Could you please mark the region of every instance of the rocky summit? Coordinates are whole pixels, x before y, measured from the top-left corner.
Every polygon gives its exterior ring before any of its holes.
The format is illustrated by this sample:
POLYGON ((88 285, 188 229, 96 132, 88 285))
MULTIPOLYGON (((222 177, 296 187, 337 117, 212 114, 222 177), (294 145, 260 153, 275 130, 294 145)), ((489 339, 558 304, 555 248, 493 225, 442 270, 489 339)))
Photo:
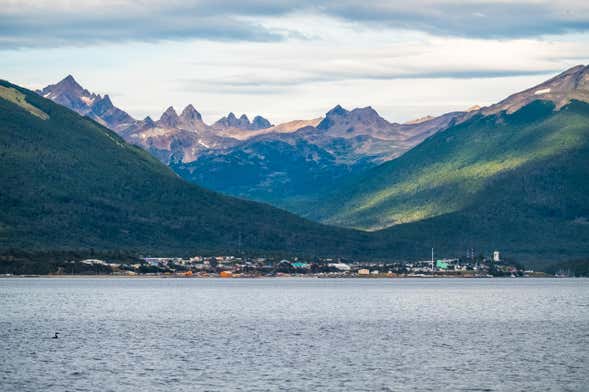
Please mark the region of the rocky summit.
POLYGON ((69 75, 61 81, 53 85, 50 85, 41 90, 36 91, 40 95, 73 110, 82 115, 89 117, 107 127, 117 132, 121 132, 129 127, 133 126, 135 121, 129 114, 113 105, 108 95, 102 96, 98 94, 92 93, 85 89, 75 80, 73 76, 69 75))
POLYGON ((226 130, 227 129, 236 128, 242 130, 259 130, 261 129, 270 128, 272 125, 268 120, 260 116, 256 116, 251 123, 249 119, 244 113, 238 119, 234 113, 230 112, 227 116, 223 117, 215 122, 212 126, 213 128, 218 129, 226 130))

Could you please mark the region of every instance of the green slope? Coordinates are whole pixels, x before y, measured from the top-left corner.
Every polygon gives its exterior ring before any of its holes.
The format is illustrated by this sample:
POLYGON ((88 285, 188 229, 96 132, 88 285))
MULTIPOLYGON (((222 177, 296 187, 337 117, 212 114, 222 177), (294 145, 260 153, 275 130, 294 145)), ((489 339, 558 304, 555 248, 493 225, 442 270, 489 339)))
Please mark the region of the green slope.
POLYGON ((25 89, 0 81, 0 251, 15 247, 29 251, 94 249, 98 251, 123 250, 146 254, 186 254, 220 252, 280 253, 340 256, 354 256, 361 259, 411 259, 426 258, 432 245, 441 256, 460 256, 468 246, 485 253, 498 247, 506 255, 523 260, 583 259, 589 254, 589 184, 588 104, 574 103, 554 114, 550 104, 536 102, 515 114, 475 119, 433 137, 402 157, 370 171, 358 185, 348 186, 329 208, 319 213, 334 212, 330 221, 371 229, 404 220, 411 222, 373 233, 331 227, 311 222, 267 205, 224 196, 187 183, 146 152, 125 142, 111 131, 25 89), (424 210, 426 206, 434 206, 418 222, 405 211, 424 210))
POLYGON ((366 233, 328 227, 302 219, 294 215, 266 205, 224 196, 187 183, 146 152, 125 142, 114 133, 94 122, 25 89, 0 80, 0 249, 14 248, 37 249, 131 249, 147 253, 235 252, 239 249, 260 252, 283 252, 334 255, 350 255, 368 252, 366 233))
MULTIPOLYGON (((476 118, 448 130, 429 139, 403 156, 369 171, 351 184, 345 184, 318 214, 326 222, 372 230, 402 223, 407 223, 462 210, 475 202, 479 203, 481 194, 487 192, 490 181, 503 174, 516 172, 519 168, 537 169, 549 161, 578 150, 587 145, 589 134, 589 114, 586 104, 576 102, 557 112, 553 112, 553 105, 547 102, 536 101, 511 115, 503 114, 476 118)), ((563 165, 575 165, 582 162, 567 161, 563 165)), ((578 194, 580 188, 571 190, 578 194)))
POLYGON ((394 236, 396 241, 426 241, 435 245, 442 251, 464 253, 464 249, 472 247, 487 251, 497 248, 525 257, 560 258, 589 253, 589 104, 574 101, 557 112, 550 102, 535 101, 513 114, 501 114, 475 118, 432 137, 403 156, 369 171, 358 180, 344 184, 314 216, 329 223, 371 230, 394 226, 384 232, 394 236))

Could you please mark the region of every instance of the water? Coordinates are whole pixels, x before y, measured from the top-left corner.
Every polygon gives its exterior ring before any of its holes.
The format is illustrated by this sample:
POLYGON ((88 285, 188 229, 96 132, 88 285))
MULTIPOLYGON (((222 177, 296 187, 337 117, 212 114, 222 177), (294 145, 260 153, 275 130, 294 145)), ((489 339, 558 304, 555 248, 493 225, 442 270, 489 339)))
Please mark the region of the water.
POLYGON ((54 278, 48 279, 0 279, 0 391, 17 391, 327 391, 589 391, 589 280, 579 279, 423 279, 379 280, 279 279, 121 279, 54 278), (61 331, 60 339, 50 339, 55 331, 61 331))

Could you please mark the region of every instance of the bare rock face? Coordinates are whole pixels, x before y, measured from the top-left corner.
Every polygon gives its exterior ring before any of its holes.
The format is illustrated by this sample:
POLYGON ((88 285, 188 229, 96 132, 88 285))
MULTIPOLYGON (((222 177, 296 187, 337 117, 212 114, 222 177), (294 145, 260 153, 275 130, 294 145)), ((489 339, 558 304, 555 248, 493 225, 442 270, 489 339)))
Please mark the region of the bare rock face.
MULTIPOLYGON (((230 148, 204 150, 194 161, 177 162, 170 165, 177 173, 188 180, 218 191, 242 197, 263 201, 297 212, 304 211, 304 204, 332 188, 345 177, 356 174, 400 155, 432 134, 446 129, 465 113, 457 112, 421 121, 417 124, 397 124, 386 121, 371 107, 348 110, 338 105, 326 113, 325 117, 306 121, 293 121, 257 131, 232 129, 222 131, 237 137, 241 140, 230 148)), ((223 123, 240 120, 230 115, 223 119, 223 123)))
POLYGON ((103 115, 113 108, 114 107, 110 99, 109 95, 105 95, 102 99, 96 99, 91 106, 91 108, 92 112, 99 116, 103 115))
POLYGON ((169 164, 176 162, 192 162, 204 152, 210 149, 219 149, 228 147, 238 142, 237 140, 217 135, 213 129, 204 122, 201 115, 190 103, 182 111, 179 116, 173 107, 166 109, 157 122, 148 117, 125 130, 122 135, 128 142, 138 145, 150 152, 164 163, 169 164))
POLYGON ((482 108, 475 106, 463 111, 451 112, 436 117, 428 116, 402 124, 386 121, 372 106, 349 110, 337 104, 322 117, 311 120, 298 120, 276 125, 259 115, 250 120, 247 115, 228 114, 211 125, 206 124, 193 104, 186 106, 179 115, 172 107, 168 108, 156 122, 149 117, 136 122, 130 116, 113 105, 109 96, 102 97, 86 90, 70 76, 38 92, 42 95, 90 117, 116 131, 129 142, 142 147, 173 168, 185 178, 218 191, 278 204, 290 197, 297 199, 306 197, 322 188, 329 188, 334 181, 398 157, 438 132, 442 132, 475 116, 485 116, 505 111, 511 113, 537 99, 553 101, 558 109, 572 100, 589 101, 589 67, 581 65, 572 68, 534 87, 512 95, 494 105, 482 108))
POLYGON ((311 141, 335 153, 344 143, 346 153, 339 158, 353 163, 360 160, 378 163, 395 158, 434 133, 445 129, 463 116, 465 112, 453 112, 437 117, 429 116, 420 120, 404 124, 391 123, 384 119, 371 107, 357 108, 350 111, 338 105, 326 113, 324 118, 316 127, 317 132, 306 132, 306 140, 311 141))
POLYGON ((147 126, 153 126, 156 124, 150 116, 148 116, 143 120, 143 124, 147 126))
POLYGON ((157 126, 164 128, 176 128, 179 122, 179 118, 175 110, 171 105, 161 116, 157 123, 157 126))
POLYGON ((85 89, 70 75, 54 85, 50 85, 41 90, 37 91, 38 94, 92 119, 109 128, 119 133, 131 126, 136 122, 130 115, 113 105, 108 95, 102 96, 92 93, 85 89))
POLYGON ((54 85, 50 85, 37 92, 44 97, 78 112, 83 111, 87 111, 97 98, 97 95, 89 92, 80 85, 75 80, 72 75, 68 75, 62 80, 54 85))
POLYGON ((234 128, 239 128, 239 121, 232 111, 227 116, 223 117, 215 122, 212 126, 217 129, 234 128))
POLYGON ((255 116, 254 120, 251 123, 249 119, 244 113, 238 119, 234 113, 230 112, 227 116, 223 117, 217 121, 212 125, 213 128, 221 131, 233 129, 244 130, 251 130, 253 131, 272 127, 272 124, 268 120, 261 116, 255 116))
POLYGON ((180 123, 183 128, 190 129, 202 129, 205 125, 203 121, 200 113, 196 110, 192 104, 185 107, 180 116, 180 123))
POLYGON ((531 88, 512 95, 501 101, 491 106, 480 109, 480 112, 485 115, 493 114, 505 111, 512 113, 536 100, 546 100, 554 103, 557 110, 574 100, 589 102, 589 66, 579 65, 569 69, 554 77, 542 83, 531 88))
POLYGON ((252 129, 256 130, 270 128, 272 125, 269 120, 268 120, 261 116, 257 115, 258 116, 255 116, 251 124, 252 129))
POLYGON ((328 186, 332 180, 398 156, 430 135, 448 126, 460 113, 425 120, 413 125, 389 123, 370 107, 347 110, 338 105, 326 113, 324 117, 311 120, 297 120, 274 126, 259 114, 251 120, 244 114, 238 116, 231 113, 208 126, 193 105, 187 105, 179 115, 173 107, 167 108, 156 122, 150 116, 138 122, 113 105, 108 95, 102 96, 88 92, 69 75, 65 80, 41 90, 42 95, 90 117, 116 131, 126 140, 147 150, 163 162, 170 165, 188 179, 221 191, 248 197, 254 195, 261 200, 268 200, 266 194, 287 196, 328 186))
POLYGON ((361 135, 386 138, 392 136, 394 125, 390 123, 380 116, 372 107, 358 108, 349 111, 338 105, 327 112, 324 119, 316 128, 326 131, 332 136, 347 138, 355 137, 361 135))

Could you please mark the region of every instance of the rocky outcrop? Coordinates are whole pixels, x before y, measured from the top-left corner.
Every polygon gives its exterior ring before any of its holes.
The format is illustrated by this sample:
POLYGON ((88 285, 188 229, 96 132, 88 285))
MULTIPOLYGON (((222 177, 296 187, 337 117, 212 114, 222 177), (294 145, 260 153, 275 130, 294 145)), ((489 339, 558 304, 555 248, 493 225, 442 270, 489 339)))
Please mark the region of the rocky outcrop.
POLYGON ((243 130, 258 130, 272 127, 272 124, 268 120, 261 116, 255 116, 253 121, 251 123, 247 115, 243 114, 238 118, 236 117, 234 113, 230 112, 227 116, 223 117, 217 121, 211 126, 214 128, 220 130, 232 129, 233 128, 243 130))
POLYGON ((108 95, 103 96, 92 93, 85 89, 70 75, 54 85, 50 85, 41 90, 36 91, 38 94, 92 119, 109 128, 119 133, 132 126, 136 121, 129 114, 113 105, 108 95))

